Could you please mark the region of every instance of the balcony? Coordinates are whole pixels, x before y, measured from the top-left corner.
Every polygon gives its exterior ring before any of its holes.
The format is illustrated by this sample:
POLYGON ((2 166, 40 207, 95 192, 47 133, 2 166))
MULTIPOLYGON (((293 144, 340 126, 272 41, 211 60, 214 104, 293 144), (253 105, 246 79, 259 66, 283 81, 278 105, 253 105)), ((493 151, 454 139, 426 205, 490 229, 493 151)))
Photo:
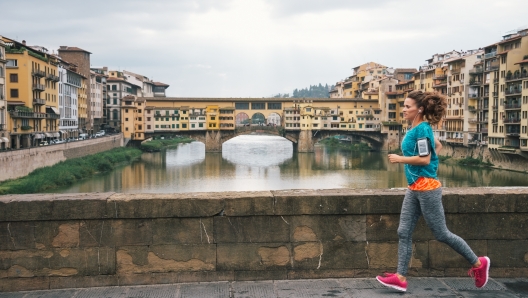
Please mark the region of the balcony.
POLYGON ((468 122, 473 124, 478 122, 477 119, 478 118, 470 118, 469 117, 468 122))
POLYGON ((469 93, 468 96, 468 98, 473 99, 480 99, 480 98, 479 94, 473 93, 469 93))
POLYGON ((444 74, 434 74, 433 77, 433 79, 440 80, 446 79, 446 75, 444 74))
POLYGON ((521 109, 521 103, 508 103, 506 104, 505 105, 505 109, 521 109))
POLYGON ((469 85, 473 85, 478 86, 483 84, 483 83, 482 81, 474 80, 470 80, 469 85))
POLYGON ((489 119, 487 118, 482 118, 477 121, 479 123, 488 123, 489 119))
POLYGON ((505 82, 511 81, 522 80, 524 78, 528 78, 528 73, 524 72, 525 73, 515 73, 512 75, 507 75, 505 79, 507 81, 505 82))
POLYGON ((498 119, 492 119, 491 123, 492 121, 492 124, 497 124, 498 123, 498 119))
POLYGON ((493 83, 497 84, 499 82, 499 78, 494 78, 493 81, 493 83))
POLYGON ((451 75, 453 75, 460 74, 461 70, 461 68, 454 68, 452 69, 451 70, 451 75))
POLYGON ((38 70, 34 70, 32 73, 33 76, 38 77, 45 77, 46 75, 45 71, 38 70))
POLYGON ((32 112, 13 111, 9 111, 9 114, 10 112, 12 118, 37 118, 36 113, 32 112))
POLYGON ((509 89, 505 90, 505 95, 508 96, 521 95, 522 92, 522 88, 512 88, 514 89, 509 89))
POLYGON ((505 119, 502 121, 506 124, 518 124, 522 121, 521 120, 520 118, 507 118, 509 119, 505 119))
POLYGON ((36 105, 45 105, 46 103, 44 99, 38 98, 34 98, 33 100, 33 104, 36 105))
POLYGON ((506 135, 511 136, 519 136, 520 132, 520 131, 519 127, 510 127, 513 129, 507 129, 506 131, 506 135))
POLYGON ((48 74, 46 78, 47 79, 52 81, 59 82, 60 78, 59 77, 52 74, 48 74))
POLYGON ((486 66, 485 69, 486 72, 498 70, 499 69, 499 65, 488 65, 490 66, 486 66))
POLYGON ((478 132, 483 133, 488 133, 488 128, 480 128, 478 131, 478 132))
POLYGON ((495 52, 492 52, 488 53, 484 55, 484 59, 487 59, 495 57, 497 53, 495 52))
POLYGON ((478 74, 483 73, 483 68, 479 67, 480 68, 474 68, 469 70, 469 74, 478 74))
POLYGON ((474 113, 478 110, 477 109, 475 106, 468 106, 468 111, 474 113))
POLYGON ((45 91, 45 86, 40 84, 33 84, 33 90, 36 90, 45 91))
POLYGON ((53 113, 46 113, 45 116, 46 119, 60 119, 60 115, 53 113))

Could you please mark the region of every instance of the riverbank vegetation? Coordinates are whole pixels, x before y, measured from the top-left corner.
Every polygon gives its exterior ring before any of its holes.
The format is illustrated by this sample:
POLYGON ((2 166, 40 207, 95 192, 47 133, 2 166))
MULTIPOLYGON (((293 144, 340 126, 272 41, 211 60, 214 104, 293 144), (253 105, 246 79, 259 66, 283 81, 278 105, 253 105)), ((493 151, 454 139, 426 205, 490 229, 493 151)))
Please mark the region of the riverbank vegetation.
POLYGON ((458 159, 457 162, 459 165, 470 166, 486 166, 490 167, 494 165, 488 160, 484 162, 481 158, 466 157, 462 159, 458 159))
POLYGON ((154 152, 159 151, 164 148, 168 148, 177 146, 178 144, 185 143, 189 143, 195 141, 191 139, 184 137, 177 137, 173 138, 161 139, 161 138, 143 142, 140 146, 140 150, 147 152, 154 152))
POLYGON ((331 137, 320 141, 319 143, 325 146, 326 147, 334 149, 343 149, 353 151, 370 151, 371 149, 369 145, 365 143, 357 143, 343 142, 338 140, 338 139, 331 137))
POLYGON ((119 165, 129 163, 141 157, 142 151, 136 148, 116 148, 111 150, 79 158, 69 159, 48 167, 40 168, 32 172, 27 176, 17 179, 5 181, 0 183, 0 195, 7 194, 24 194, 37 193, 61 187, 70 185, 79 180, 90 177, 98 173, 106 172, 110 171, 119 165))

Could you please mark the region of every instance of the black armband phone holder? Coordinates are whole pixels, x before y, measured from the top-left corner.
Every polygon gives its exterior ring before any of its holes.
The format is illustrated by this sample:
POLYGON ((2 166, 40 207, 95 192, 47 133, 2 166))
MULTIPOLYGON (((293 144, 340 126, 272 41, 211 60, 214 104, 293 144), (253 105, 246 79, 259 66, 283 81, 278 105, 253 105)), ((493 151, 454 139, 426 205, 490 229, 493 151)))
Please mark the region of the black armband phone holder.
POLYGON ((419 156, 421 157, 426 156, 431 154, 431 147, 430 142, 428 138, 420 138, 417 140, 418 156, 419 156))

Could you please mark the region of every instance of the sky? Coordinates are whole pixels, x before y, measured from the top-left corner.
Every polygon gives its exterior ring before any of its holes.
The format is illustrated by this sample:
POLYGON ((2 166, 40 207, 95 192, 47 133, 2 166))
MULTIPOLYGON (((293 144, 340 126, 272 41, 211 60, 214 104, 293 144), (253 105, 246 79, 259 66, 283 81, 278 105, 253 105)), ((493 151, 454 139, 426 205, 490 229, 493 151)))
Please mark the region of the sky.
POLYGON ((39 45, 56 52, 59 46, 76 46, 91 52, 92 67, 108 66, 110 70, 127 70, 170 85, 165 94, 172 97, 267 97, 280 93, 287 93, 321 83, 332 85, 352 74, 352 68, 371 61, 395 68, 417 68, 434 54, 457 50, 477 49, 499 41, 508 31, 528 27, 526 0, 449 0, 435 1, 413 0, 379 0, 375 1, 339 0, 188 0, 130 0, 88 1, 54 0, 43 1, 23 0, 12 1, 0 0, 0 35, 20 41, 25 40, 28 45, 39 45))

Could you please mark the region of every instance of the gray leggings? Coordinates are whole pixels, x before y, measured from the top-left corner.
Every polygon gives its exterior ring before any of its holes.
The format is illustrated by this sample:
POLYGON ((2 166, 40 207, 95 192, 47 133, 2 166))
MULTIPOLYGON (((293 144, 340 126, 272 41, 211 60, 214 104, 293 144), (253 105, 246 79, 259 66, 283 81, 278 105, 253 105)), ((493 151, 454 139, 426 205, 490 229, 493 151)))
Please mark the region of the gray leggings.
POLYGON ((397 272, 404 277, 407 273, 408 266, 412 253, 412 235, 419 217, 423 215, 426 222, 437 240, 447 244, 466 259, 471 264, 475 264, 479 258, 475 254, 463 239, 449 231, 447 227, 442 202, 442 188, 429 191, 414 191, 407 189, 403 202, 398 230, 399 241, 398 252, 398 265, 397 272))

